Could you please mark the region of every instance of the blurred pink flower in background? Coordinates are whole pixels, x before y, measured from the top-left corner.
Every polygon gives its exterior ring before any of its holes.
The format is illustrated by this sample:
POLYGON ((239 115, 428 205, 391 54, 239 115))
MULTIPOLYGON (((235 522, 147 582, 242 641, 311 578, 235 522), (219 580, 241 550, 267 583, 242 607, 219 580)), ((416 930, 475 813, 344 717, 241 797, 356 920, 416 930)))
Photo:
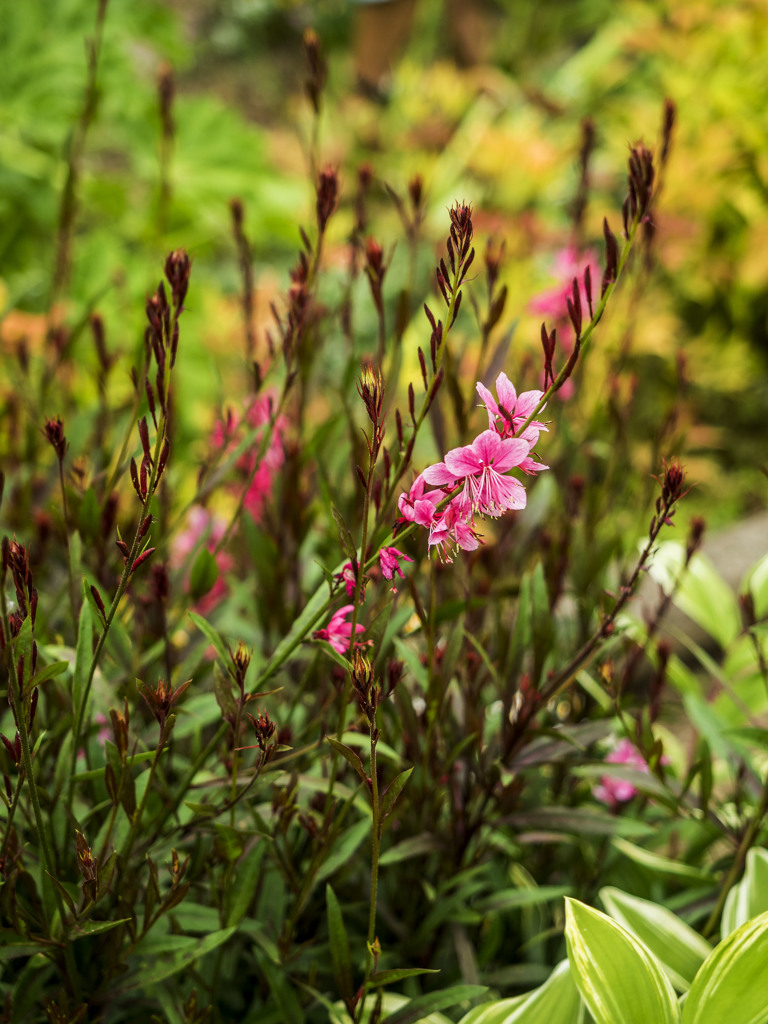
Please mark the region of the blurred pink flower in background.
MULTIPOLYGON (((265 452, 260 459, 259 454, 263 437, 263 430, 259 430, 249 448, 239 456, 235 464, 242 477, 249 481, 244 500, 244 507, 256 523, 260 521, 264 505, 271 495, 274 477, 283 464, 285 459, 282 439, 287 423, 285 416, 277 415, 265 452)), ((268 431, 274 404, 274 395, 262 394, 254 397, 245 404, 242 413, 228 409, 225 419, 216 422, 210 437, 211 446, 216 449, 224 449, 224 455, 234 451, 242 441, 249 429, 262 427, 268 431)))
MULTIPOLYGON (((629 781, 614 776, 606 775, 601 777, 601 784, 594 788, 594 796, 602 802, 615 809, 621 803, 627 802, 637 794, 637 788, 629 781)), ((619 764, 629 766, 645 773, 649 772, 648 764, 632 743, 624 737, 619 742, 614 750, 607 755, 604 761, 608 764, 619 764)))
POLYGON ((196 604, 196 610, 201 614, 208 612, 220 602, 227 592, 227 585, 224 577, 235 565, 234 558, 223 549, 216 552, 216 548, 226 532, 226 520, 220 516, 215 516, 202 506, 196 505, 190 509, 187 519, 187 527, 176 536, 171 545, 171 564, 177 567, 191 568, 193 554, 204 539, 207 549, 214 554, 219 573, 218 578, 211 589, 196 604))
MULTIPOLYGON (((588 266, 591 274, 593 307, 598 302, 601 274, 596 253, 590 248, 580 255, 574 246, 570 245, 555 254, 553 269, 553 275, 557 280, 552 286, 529 301, 529 310, 542 316, 546 321, 549 328, 556 327, 558 344, 567 353, 571 352, 575 340, 567 303, 572 294, 573 278, 578 278, 582 308, 585 312, 585 320, 589 316, 586 292, 584 286, 584 274, 588 266)), ((560 398, 567 399, 573 394, 574 386, 572 380, 568 380, 557 393, 560 398)))

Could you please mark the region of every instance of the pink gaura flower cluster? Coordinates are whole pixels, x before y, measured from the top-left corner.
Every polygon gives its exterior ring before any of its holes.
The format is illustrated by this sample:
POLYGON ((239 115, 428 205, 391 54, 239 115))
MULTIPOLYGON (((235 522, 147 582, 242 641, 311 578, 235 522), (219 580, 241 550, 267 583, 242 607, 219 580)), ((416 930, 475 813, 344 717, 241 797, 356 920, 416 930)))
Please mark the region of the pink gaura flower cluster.
MULTIPOLYGON (((277 416, 271 438, 263 456, 258 458, 263 430, 258 432, 253 444, 237 459, 236 466, 238 474, 248 482, 244 500, 244 508, 256 522, 260 521, 264 506, 271 494, 274 477, 283 465, 285 459, 282 438, 286 428, 285 416, 277 416)), ((262 427, 268 429, 272 413, 274 396, 270 394, 260 394, 249 400, 241 412, 228 410, 224 418, 216 422, 209 441, 214 449, 224 449, 224 455, 236 449, 249 429, 262 427)))
POLYGON ((549 468, 537 461, 532 452, 541 432, 547 429, 543 423, 532 419, 519 436, 515 436, 541 400, 542 391, 529 391, 519 395, 505 374, 501 372, 496 382, 496 398, 479 382, 477 389, 488 415, 488 427, 471 444, 448 452, 443 461, 426 468, 415 480, 409 492, 401 494, 398 503, 402 522, 415 523, 429 529, 429 546, 437 548, 443 558, 450 562, 449 552, 458 549, 475 550, 481 542, 476 528, 476 516, 500 517, 506 511, 523 509, 526 504, 526 493, 522 483, 508 473, 515 468, 529 475, 549 468), (445 503, 458 486, 462 490, 445 503))

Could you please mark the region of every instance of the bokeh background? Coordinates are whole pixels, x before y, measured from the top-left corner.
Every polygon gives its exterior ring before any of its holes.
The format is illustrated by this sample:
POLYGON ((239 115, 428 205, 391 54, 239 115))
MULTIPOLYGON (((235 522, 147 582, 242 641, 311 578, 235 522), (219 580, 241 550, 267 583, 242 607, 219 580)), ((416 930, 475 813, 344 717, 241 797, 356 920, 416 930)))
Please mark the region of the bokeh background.
MULTIPOLYGON (((107 5, 96 102, 82 146, 68 294, 54 297, 74 324, 97 307, 128 349, 140 342, 144 296, 155 286, 162 253, 181 245, 194 255, 195 281, 181 381, 191 397, 181 408, 182 425, 213 417, 243 364, 236 344, 238 271, 228 202, 241 198, 255 262, 257 332, 269 317, 269 303, 284 286, 298 243, 297 225, 313 216, 309 158, 315 125, 305 91, 304 31, 312 27, 321 40, 329 71, 316 142, 322 160, 340 168, 342 205, 325 259, 342 277, 353 220, 357 167, 368 162, 375 176, 371 194, 379 241, 391 255, 390 283, 413 273, 390 189, 402 197, 414 173, 425 179, 427 231, 417 279, 428 292, 434 246, 445 232, 446 208, 457 198, 473 202, 478 239, 505 241, 506 326, 515 325, 516 359, 538 349, 539 318, 530 301, 553 284, 559 252, 570 243, 584 118, 594 122, 595 140, 581 245, 600 249, 603 215, 616 214, 623 195, 627 146, 640 139, 657 147, 665 97, 678 108, 672 149, 658 202, 654 267, 641 287, 612 312, 614 336, 627 335, 627 365, 637 370, 636 431, 649 438, 675 402, 681 454, 697 487, 687 507, 717 526, 763 507, 768 343, 768 71, 768 10, 757 0, 669 3, 626 0, 488 0, 480 10, 479 64, 461 67, 448 8, 438 0, 421 0, 384 106, 358 94, 354 55, 357 5, 343 1, 256 0, 156 2, 113 0, 107 5), (173 137, 164 151, 157 82, 164 68, 174 79, 173 137)), ((98 4, 92 0, 42 0, 34 5, 11 5, 0 28, 0 333, 4 350, 42 345, 49 306, 60 202, 82 107, 98 4)), ((355 323, 362 347, 375 323, 372 312, 355 323)))

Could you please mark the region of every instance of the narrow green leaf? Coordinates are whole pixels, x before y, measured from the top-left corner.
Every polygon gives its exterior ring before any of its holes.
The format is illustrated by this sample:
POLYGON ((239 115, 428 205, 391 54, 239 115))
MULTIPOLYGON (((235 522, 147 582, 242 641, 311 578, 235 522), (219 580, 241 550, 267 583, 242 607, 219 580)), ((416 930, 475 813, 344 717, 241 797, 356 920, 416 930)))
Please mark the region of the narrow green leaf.
POLYGON ((79 623, 73 674, 73 706, 77 715, 81 710, 81 703, 85 692, 93 651, 92 645, 93 621, 93 615, 89 602, 84 602, 81 609, 79 623))
POLYGON ((742 925, 721 942, 703 964, 696 976, 685 1001, 682 1018, 683 1024, 764 1024, 768 1018, 768 911, 742 925))
POLYGON ((227 926, 237 925, 242 921, 254 896, 261 872, 261 867, 266 845, 263 841, 257 840, 250 850, 246 850, 236 866, 234 884, 231 888, 231 900, 229 912, 226 921, 227 926))
POLYGON ((690 878, 699 881, 712 881, 712 874, 679 861, 674 860, 641 848, 623 839, 615 837, 612 842, 615 848, 635 862, 657 873, 690 878))
POLYGON ((399 657, 404 661, 408 671, 422 690, 427 693, 429 686, 429 677, 426 667, 421 661, 418 652, 411 643, 407 643, 399 637, 394 637, 393 642, 399 657))
POLYGON ((476 909, 484 911, 502 912, 507 910, 544 904, 571 894, 572 886, 532 886, 527 888, 511 888, 496 891, 490 895, 476 901, 473 905, 476 909))
POLYGON ((697 971, 712 950, 711 945, 697 932, 666 908, 650 901, 633 896, 613 887, 604 887, 598 894, 610 916, 644 944, 659 961, 673 986, 680 992, 688 991, 697 971))
POLYGON ((386 850, 380 857, 380 866, 390 865, 418 856, 430 853, 439 848, 439 843, 432 832, 425 832, 407 838, 386 850))
POLYGON ((327 640, 323 640, 318 638, 315 642, 318 646, 342 668, 345 672, 349 670, 350 664, 346 657, 337 651, 327 640))
POLYGON ((198 628, 214 647, 219 657, 225 664, 229 662, 229 653, 225 643, 220 635, 207 620, 200 615, 192 611, 188 611, 187 614, 197 628, 198 628))
MULTIPOLYGON (((261 954, 257 958, 260 968, 268 982, 271 994, 277 1004, 279 1011, 279 1017, 270 1019, 279 1021, 279 1024, 304 1024, 306 1018, 296 992, 291 981, 282 967, 275 963, 265 955, 261 954)), ((258 1019, 263 1019, 261 1012, 258 1019)))
POLYGON ((240 858, 243 852, 247 836, 241 830, 220 822, 215 822, 214 827, 216 833, 218 852, 225 857, 226 860, 232 863, 240 858))
POLYGON ((26 957, 48 952, 51 947, 40 944, 26 943, 3 943, 0 947, 0 963, 9 960, 21 957, 26 957))
POLYGON ((332 967, 333 974, 339 995, 345 1000, 351 999, 354 993, 354 988, 349 941, 338 901, 330 884, 326 884, 326 894, 327 916, 332 967))
POLYGON ((71 576, 73 580, 80 578, 82 566, 82 542, 80 534, 78 530, 74 530, 70 535, 69 542, 69 555, 71 576))
POLYGON ((531 582, 531 618, 532 646, 535 668, 532 680, 535 685, 541 676, 546 657, 552 647, 553 629, 553 621, 544 573, 543 565, 539 561, 533 572, 531 582))
POLYGON ((509 648, 503 678, 509 678, 517 674, 526 653, 531 650, 532 643, 531 600, 531 578, 530 573, 525 573, 521 580, 519 597, 517 603, 517 613, 511 641, 509 648))
POLYGON ((349 829, 345 831, 336 843, 332 851, 320 868, 314 882, 318 883, 327 879, 350 860, 357 849, 370 833, 372 824, 369 817, 358 822, 349 829))
MULTIPOLYGON (((356 748, 369 750, 370 746, 370 736, 364 733, 358 733, 346 731, 342 737, 343 742, 354 749, 356 748)), ((397 765, 403 762, 401 755, 391 746, 384 741, 380 739, 377 743, 376 749, 377 761, 381 761, 382 755, 397 765)))
POLYGON ((679 1013, 675 993, 661 966, 643 944, 605 915, 571 898, 566 898, 566 923, 565 932, 569 961, 575 982, 596 1024, 679 1024, 679 1013))
POLYGON ((111 930, 127 922, 131 919, 129 918, 96 922, 87 922, 81 925, 75 925, 70 931, 68 937, 68 941, 75 941, 81 938, 103 933, 111 930))
POLYGON ((43 668, 36 673, 31 682, 31 686, 38 686, 52 678, 58 676, 69 668, 69 663, 66 661, 57 661, 43 668))
POLYGON ((424 974, 435 974, 440 972, 436 969, 414 968, 409 968, 405 969, 393 969, 377 972, 371 975, 368 983, 370 987, 377 987, 391 984, 406 978, 424 974))
POLYGON ((415 1024, 430 1013, 454 1006, 461 1002, 477 998, 487 991, 486 986, 472 985, 457 985, 441 991, 430 993, 410 1000, 397 1010, 386 1016, 380 1024, 415 1024))
MULTIPOLYGON (((127 756, 126 763, 128 767, 153 760, 156 756, 156 751, 150 750, 127 756)), ((103 777, 105 770, 104 766, 99 768, 81 772, 73 776, 73 780, 78 782, 89 781, 103 777)), ((107 739, 105 743, 105 747, 109 755, 109 745, 111 744, 117 758, 116 762, 118 773, 121 767, 119 756, 112 740, 107 739)), ((114 770, 115 766, 115 762, 110 760, 114 770)))
MULTIPOLYGON (((233 927, 217 931, 204 937, 195 937, 190 945, 166 955, 156 955, 146 960, 140 960, 136 969, 132 971, 112 993, 113 997, 121 995, 132 990, 156 983, 187 969, 198 960, 227 941, 237 930, 233 927)), ((166 936, 163 940, 167 942, 170 937, 166 936)), ((173 938, 183 938, 177 935, 173 938)))
POLYGON ((368 784, 368 776, 366 772, 361 759, 357 753, 349 747, 330 736, 326 736, 326 740, 332 748, 346 760, 353 767, 364 783, 368 784))
POLYGON ((197 815, 202 816, 209 816, 217 813, 217 808, 212 805, 205 804, 189 801, 184 801, 185 805, 197 815))
POLYGON ((399 796, 411 775, 413 771, 413 766, 397 775, 388 786, 382 797, 380 808, 381 819, 383 822, 392 811, 399 796))
POLYGON ((64 899, 65 903, 73 917, 77 917, 77 912, 75 903, 71 895, 62 883, 55 877, 48 872, 46 873, 64 899))

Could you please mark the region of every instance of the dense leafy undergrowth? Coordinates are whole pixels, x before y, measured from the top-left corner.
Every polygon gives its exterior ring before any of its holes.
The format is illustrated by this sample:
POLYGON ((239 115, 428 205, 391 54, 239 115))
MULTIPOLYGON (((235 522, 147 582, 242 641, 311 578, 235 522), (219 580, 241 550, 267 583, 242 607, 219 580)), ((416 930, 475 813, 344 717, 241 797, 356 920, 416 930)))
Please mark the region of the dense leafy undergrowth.
MULTIPOLYGON (((2 686, 9 700, 2 717, 0 986, 8 1022, 377 1022, 757 1022, 768 1019, 764 973, 768 892, 765 861, 768 560, 763 549, 734 591, 701 552, 706 525, 765 505, 754 431, 764 428, 764 140, 751 127, 765 84, 750 63, 766 16, 746 2, 673 12, 622 2, 608 21, 578 4, 592 37, 577 49, 553 39, 549 56, 466 74, 405 59, 388 109, 376 113, 352 96, 311 30, 303 36, 303 152, 276 122, 259 128, 194 88, 195 60, 172 18, 158 6, 68 3, 14 8, 3 36, 2 290, 2 686), (696 635, 668 622, 673 602, 699 627, 696 635), (633 594, 648 579, 642 615, 633 594)), ((235 14, 209 45, 237 38, 235 14)))

